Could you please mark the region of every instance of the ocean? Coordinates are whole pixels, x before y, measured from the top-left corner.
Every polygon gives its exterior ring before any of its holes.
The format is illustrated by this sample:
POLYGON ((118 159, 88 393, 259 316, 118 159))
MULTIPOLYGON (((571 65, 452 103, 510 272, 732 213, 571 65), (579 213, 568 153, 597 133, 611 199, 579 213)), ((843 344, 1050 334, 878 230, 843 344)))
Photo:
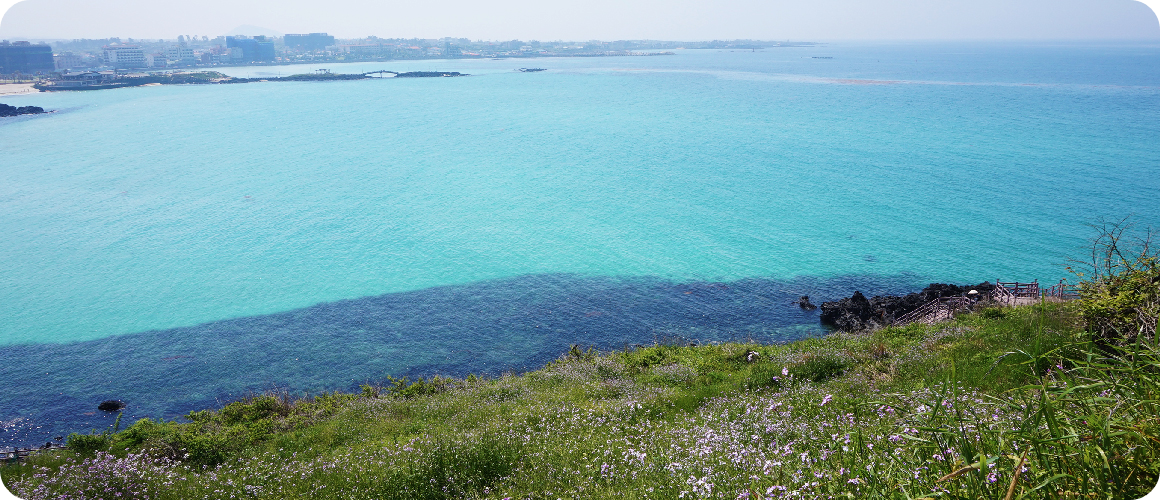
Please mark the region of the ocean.
POLYGON ((660 341, 791 340, 825 333, 815 314, 795 307, 800 294, 818 303, 853 293, 905 293, 933 282, 1032 281, 1050 285, 1068 277, 1069 258, 1083 259, 1094 222, 1131 216, 1141 226, 1160 225, 1160 43, 837 43, 756 50, 675 50, 671 56, 401 61, 221 69, 232 76, 269 77, 316 71, 459 71, 471 77, 153 87, 4 96, 0 103, 57 110, 49 115, 0 118, 0 445, 28 444, 109 425, 112 417, 95 410, 102 399, 124 399, 127 418, 170 418, 268 389, 304 393, 349 389, 392 376, 495 374, 535 368, 576 344, 611 350, 660 341))

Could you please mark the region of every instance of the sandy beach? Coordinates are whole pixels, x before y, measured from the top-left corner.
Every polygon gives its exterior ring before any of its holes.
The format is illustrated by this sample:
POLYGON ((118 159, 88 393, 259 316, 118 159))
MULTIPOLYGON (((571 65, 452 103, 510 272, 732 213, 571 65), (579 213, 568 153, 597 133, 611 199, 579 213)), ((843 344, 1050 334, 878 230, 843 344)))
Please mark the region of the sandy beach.
POLYGON ((18 84, 0 84, 0 96, 34 93, 40 92, 34 88, 32 83, 20 83, 18 84))

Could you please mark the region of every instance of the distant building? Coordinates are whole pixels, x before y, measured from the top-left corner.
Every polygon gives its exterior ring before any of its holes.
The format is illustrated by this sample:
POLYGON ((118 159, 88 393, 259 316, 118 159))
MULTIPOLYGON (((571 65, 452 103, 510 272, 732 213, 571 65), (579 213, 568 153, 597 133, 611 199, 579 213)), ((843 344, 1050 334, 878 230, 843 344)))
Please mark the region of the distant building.
POLYGON ((186 65, 196 64, 198 60, 193 49, 182 46, 176 46, 165 49, 165 59, 175 64, 186 65))
POLYGON ((71 52, 63 52, 53 56, 55 71, 60 71, 82 67, 84 65, 82 57, 71 52))
POLYGON ((264 36, 255 36, 254 38, 257 42, 257 54, 254 60, 259 62, 274 61, 276 57, 274 41, 264 36))
POLYGON ((161 53, 154 53, 152 54, 147 54, 145 57, 145 66, 149 68, 164 68, 168 66, 166 55, 161 53))
POLYGON ((340 51, 348 54, 366 56, 377 56, 388 50, 387 48, 380 44, 347 44, 345 45, 337 46, 340 51))
POLYGON ((18 41, 14 42, 2 41, 0 45, 0 74, 13 74, 18 72, 24 74, 47 73, 55 71, 55 64, 51 47, 46 44, 32 44, 26 41, 18 41))
POLYGON ((227 48, 234 49, 240 49, 242 53, 241 58, 241 62, 267 62, 274 61, 275 57, 274 42, 263 36, 256 36, 252 38, 239 36, 226 36, 227 48))
POLYGON ((133 68, 143 68, 147 66, 146 55, 142 49, 138 46, 130 45, 112 45, 104 47, 104 59, 106 63, 118 69, 133 68))
POLYGON ((309 34, 286 34, 283 39, 285 46, 306 51, 313 51, 322 50, 329 46, 335 45, 335 38, 325 33, 311 33, 309 34))
POLYGON ((78 73, 64 73, 54 84, 54 86, 61 87, 79 87, 108 84, 115 81, 116 76, 112 71, 104 72, 100 72, 87 71, 78 73))

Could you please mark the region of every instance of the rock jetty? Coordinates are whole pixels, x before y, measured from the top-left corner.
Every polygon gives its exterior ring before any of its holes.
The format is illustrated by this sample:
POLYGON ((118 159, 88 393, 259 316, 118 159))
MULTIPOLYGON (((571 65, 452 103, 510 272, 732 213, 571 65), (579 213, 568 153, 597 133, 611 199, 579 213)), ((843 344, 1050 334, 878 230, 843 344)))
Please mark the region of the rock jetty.
POLYGON ((993 283, 986 282, 972 286, 961 286, 950 284, 931 284, 920 292, 908 294, 904 296, 875 296, 868 299, 858 290, 850 297, 830 302, 823 302, 820 307, 820 321, 825 325, 844 331, 864 331, 891 325, 895 319, 904 315, 937 298, 959 296, 966 294, 971 290, 976 290, 980 296, 986 296, 996 287, 993 283))

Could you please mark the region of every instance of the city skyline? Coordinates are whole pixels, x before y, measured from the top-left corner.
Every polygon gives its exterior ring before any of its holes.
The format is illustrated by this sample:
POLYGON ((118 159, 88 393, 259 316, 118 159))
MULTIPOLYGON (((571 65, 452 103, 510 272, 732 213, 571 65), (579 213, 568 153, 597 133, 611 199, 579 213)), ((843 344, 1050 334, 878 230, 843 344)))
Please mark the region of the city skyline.
POLYGON ((605 0, 581 5, 545 5, 519 0, 485 3, 450 0, 438 10, 410 2, 374 3, 364 0, 337 0, 324 4, 308 0, 292 0, 275 4, 270 0, 233 4, 220 0, 210 0, 176 13, 170 5, 150 0, 23 0, 0 0, 0 39, 65 39, 121 37, 126 38, 171 39, 180 34, 215 37, 221 35, 327 32, 344 39, 371 35, 404 38, 466 37, 475 40, 611 40, 634 39, 683 40, 740 39, 790 40, 1047 39, 1160 39, 1160 24, 1154 11, 1160 0, 1080 0, 960 1, 876 0, 856 2, 849 0, 824 0, 807 5, 780 1, 731 0, 712 4, 689 0, 665 3, 646 0, 616 3, 605 0))

